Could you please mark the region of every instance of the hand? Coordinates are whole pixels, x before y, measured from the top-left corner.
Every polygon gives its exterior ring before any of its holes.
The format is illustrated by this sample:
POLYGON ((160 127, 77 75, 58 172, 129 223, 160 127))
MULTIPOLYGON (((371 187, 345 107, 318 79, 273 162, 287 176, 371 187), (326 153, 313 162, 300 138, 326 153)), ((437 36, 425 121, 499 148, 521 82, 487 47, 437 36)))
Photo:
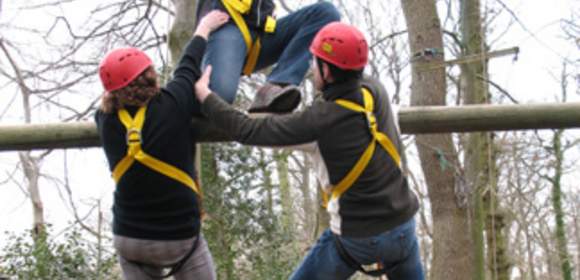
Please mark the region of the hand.
POLYGON ((210 89, 209 88, 209 81, 211 74, 212 70, 212 66, 208 65, 204 71, 202 75, 195 84, 195 92, 197 99, 201 102, 199 103, 203 103, 206 98, 212 93, 210 89))
POLYGON ((203 37, 207 39, 208 35, 212 32, 220 27, 224 24, 229 21, 229 15, 222 11, 217 10, 213 10, 203 17, 200 21, 194 35, 198 35, 203 37))

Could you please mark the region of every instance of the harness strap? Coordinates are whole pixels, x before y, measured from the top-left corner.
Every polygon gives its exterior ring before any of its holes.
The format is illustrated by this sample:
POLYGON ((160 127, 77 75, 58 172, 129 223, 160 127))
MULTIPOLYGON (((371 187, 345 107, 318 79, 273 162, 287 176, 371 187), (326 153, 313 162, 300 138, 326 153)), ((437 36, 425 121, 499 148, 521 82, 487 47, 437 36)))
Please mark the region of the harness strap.
MULTIPOLYGON (((365 114, 367 122, 372 138, 370 143, 354 166, 340 182, 333 188, 330 199, 337 199, 354 184, 354 182, 358 179, 369 163, 373 155, 376 148, 377 141, 383 149, 388 153, 398 167, 400 168, 401 164, 401 158, 396 148, 387 135, 379 131, 378 130, 377 121, 374 112, 374 100, 372 95, 369 90, 363 87, 362 90, 364 107, 356 103, 347 100, 341 99, 334 101, 339 105, 347 109, 365 114)), ((327 193, 323 191, 324 205, 326 207, 328 199, 327 193)))
POLYGON ((227 2, 228 5, 232 7, 237 11, 239 11, 239 13, 244 14, 248 12, 251 8, 251 7, 253 0, 226 0, 223 2, 227 2))
MULTIPOLYGON (((349 189, 360 176, 367 166, 372 158, 378 142, 382 148, 386 151, 400 169, 401 165, 401 158, 396 148, 388 136, 378 130, 377 121, 374 112, 374 100, 372 95, 369 90, 363 87, 362 89, 363 99, 363 106, 347 100, 341 99, 334 101, 339 105, 347 109, 357 112, 365 114, 367 122, 372 138, 370 143, 352 169, 347 174, 333 189, 331 195, 331 199, 338 199, 343 193, 349 189)), ((384 267, 373 270, 368 270, 359 262, 352 257, 344 247, 338 235, 333 234, 336 248, 341 258, 348 266, 365 274, 376 277, 386 274, 388 269, 384 267)), ((328 196, 326 192, 323 192, 323 201, 325 207, 328 201, 328 196)))
POLYGON ((127 154, 115 167, 112 173, 113 179, 117 183, 134 162, 136 160, 153 170, 177 181, 189 187, 202 198, 202 193, 195 181, 185 172, 174 166, 164 162, 150 155, 143 151, 141 145, 142 141, 141 136, 141 130, 145 121, 146 106, 140 107, 140 108, 133 119, 125 109, 118 110, 118 117, 127 130, 127 143, 128 147, 127 154))
MULTIPOLYGON (((260 37, 258 36, 254 42, 252 41, 252 37, 248 26, 243 18, 242 14, 249 12, 253 0, 221 0, 224 6, 234 21, 241 33, 245 42, 247 49, 246 55, 247 57, 246 63, 242 72, 245 75, 250 75, 253 71, 257 63, 258 57, 260 53, 261 47, 260 37)), ((264 31, 268 33, 272 33, 275 31, 276 21, 272 16, 268 16, 266 20, 264 31)))

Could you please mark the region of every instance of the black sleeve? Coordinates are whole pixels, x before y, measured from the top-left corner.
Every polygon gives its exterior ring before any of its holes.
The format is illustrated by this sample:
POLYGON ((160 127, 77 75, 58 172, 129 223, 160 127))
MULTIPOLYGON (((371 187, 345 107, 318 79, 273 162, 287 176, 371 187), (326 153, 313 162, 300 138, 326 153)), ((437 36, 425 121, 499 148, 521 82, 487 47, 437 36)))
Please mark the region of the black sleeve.
POLYGON ((211 94, 206 99, 202 105, 202 111, 207 115, 211 122, 228 134, 235 140, 244 144, 270 146, 278 146, 300 144, 310 142, 317 140, 326 129, 332 125, 332 118, 328 117, 334 114, 328 114, 329 106, 320 102, 300 112, 282 115, 272 115, 261 118, 251 118, 245 114, 235 109, 229 104, 224 101, 216 94, 211 94))
POLYGON ((204 54, 207 42, 203 37, 195 36, 188 44, 184 50, 182 56, 177 65, 172 78, 165 86, 165 90, 175 98, 178 106, 188 117, 190 117, 200 112, 200 106, 194 94, 194 85, 201 75, 200 65, 204 54))

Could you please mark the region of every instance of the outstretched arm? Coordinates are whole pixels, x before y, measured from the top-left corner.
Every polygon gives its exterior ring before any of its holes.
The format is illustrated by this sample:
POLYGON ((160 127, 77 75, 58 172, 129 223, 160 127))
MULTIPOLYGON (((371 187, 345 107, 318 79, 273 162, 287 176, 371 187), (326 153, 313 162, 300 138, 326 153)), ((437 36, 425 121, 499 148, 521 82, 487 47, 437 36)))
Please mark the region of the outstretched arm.
POLYGON ((205 113, 212 123, 222 130, 235 140, 245 144, 265 146, 284 146, 300 144, 316 141, 320 136, 326 130, 332 125, 333 119, 327 111, 331 103, 325 104, 319 103, 307 108, 303 111, 291 114, 277 115, 273 115, 261 118, 251 118, 247 115, 237 110, 220 98, 217 94, 213 94, 208 86, 208 82, 211 71, 211 66, 208 66, 201 78, 196 82, 195 91, 199 101, 202 103, 202 112, 205 113))
POLYGON ((166 85, 167 92, 174 96, 179 107, 189 116, 200 112, 199 105, 192 93, 195 81, 201 76, 200 64, 205 52, 207 38, 211 32, 217 29, 229 20, 229 16, 223 12, 215 10, 203 17, 193 34, 193 37, 184 49, 181 57, 173 73, 173 77, 166 85))

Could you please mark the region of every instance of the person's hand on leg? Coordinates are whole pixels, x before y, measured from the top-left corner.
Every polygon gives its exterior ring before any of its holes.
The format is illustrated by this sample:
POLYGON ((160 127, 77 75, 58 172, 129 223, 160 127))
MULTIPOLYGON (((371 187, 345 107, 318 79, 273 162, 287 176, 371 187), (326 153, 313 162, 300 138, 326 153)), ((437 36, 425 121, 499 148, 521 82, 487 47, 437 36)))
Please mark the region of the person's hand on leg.
POLYGON ((210 33, 217 29, 227 22, 229 21, 229 15, 226 13, 218 10, 214 10, 202 18, 195 31, 193 36, 197 35, 202 37, 207 40, 210 33))

